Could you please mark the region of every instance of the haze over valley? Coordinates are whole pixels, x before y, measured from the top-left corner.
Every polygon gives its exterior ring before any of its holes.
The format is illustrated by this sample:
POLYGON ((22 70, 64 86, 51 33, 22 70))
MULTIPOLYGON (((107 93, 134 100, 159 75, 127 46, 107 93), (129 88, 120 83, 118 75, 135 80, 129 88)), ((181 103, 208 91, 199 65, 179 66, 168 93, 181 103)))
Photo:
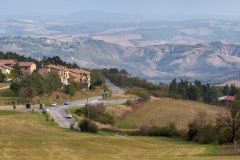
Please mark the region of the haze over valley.
MULTIPOLYGON (((199 79, 203 81, 218 84, 231 80, 238 80, 238 75, 240 60, 239 50, 240 40, 240 21, 238 18, 238 14, 229 12, 228 14, 222 15, 219 10, 214 14, 206 12, 205 14, 196 11, 193 18, 188 14, 177 9, 176 12, 168 13, 164 9, 151 12, 145 8, 145 14, 139 10, 135 12, 131 11, 126 8, 126 14, 120 9, 116 12, 101 8, 98 12, 95 7, 85 9, 72 11, 64 14, 59 12, 54 14, 49 11, 44 14, 39 11, 33 14, 24 13, 20 9, 18 14, 4 14, 0 15, 0 38, 1 36, 0 50, 4 52, 10 51, 37 59, 41 59, 45 56, 58 56, 70 62, 77 62, 81 67, 90 68, 112 68, 127 69, 132 76, 139 76, 158 83, 159 82, 168 83, 173 77, 186 78, 190 80, 199 79)), ((199 7, 206 7, 203 5, 199 4, 199 7)), ((213 4, 209 2, 210 7, 213 4)), ((163 6, 168 4, 162 3, 163 6)))

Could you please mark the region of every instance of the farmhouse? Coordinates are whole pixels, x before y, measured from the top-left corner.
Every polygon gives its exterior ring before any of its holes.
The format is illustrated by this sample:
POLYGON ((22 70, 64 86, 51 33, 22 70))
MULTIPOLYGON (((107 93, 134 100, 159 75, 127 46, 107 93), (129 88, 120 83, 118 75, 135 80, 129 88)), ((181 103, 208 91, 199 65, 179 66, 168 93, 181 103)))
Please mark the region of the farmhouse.
POLYGON ((219 103, 220 101, 222 105, 232 105, 233 104, 235 100, 235 96, 221 96, 223 97, 219 97, 218 99, 219 103))

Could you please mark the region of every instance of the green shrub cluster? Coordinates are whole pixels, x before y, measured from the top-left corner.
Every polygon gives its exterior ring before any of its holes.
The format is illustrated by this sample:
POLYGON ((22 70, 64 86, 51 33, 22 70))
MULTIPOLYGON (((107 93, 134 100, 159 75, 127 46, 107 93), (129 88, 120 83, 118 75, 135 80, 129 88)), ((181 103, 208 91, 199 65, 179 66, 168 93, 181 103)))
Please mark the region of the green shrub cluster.
POLYGON ((141 126, 139 130, 135 133, 136 135, 147 136, 157 136, 172 137, 170 138, 175 137, 181 137, 181 133, 176 128, 175 123, 169 123, 169 124, 163 127, 152 126, 154 127, 141 126))
POLYGON ((87 119, 84 119, 80 121, 79 126, 80 130, 84 132, 88 132, 97 133, 99 129, 96 124, 94 124, 91 120, 87 119))
POLYGON ((127 106, 129 106, 133 107, 135 103, 135 102, 131 100, 127 100, 126 103, 127 106))
POLYGON ((86 116, 90 115, 89 116, 89 118, 95 121, 106 124, 111 124, 111 125, 115 124, 115 118, 111 115, 109 113, 105 113, 106 108, 104 107, 102 103, 101 103, 94 105, 90 104, 86 104, 83 108, 80 108, 74 111, 74 113, 78 115, 83 114, 86 116))

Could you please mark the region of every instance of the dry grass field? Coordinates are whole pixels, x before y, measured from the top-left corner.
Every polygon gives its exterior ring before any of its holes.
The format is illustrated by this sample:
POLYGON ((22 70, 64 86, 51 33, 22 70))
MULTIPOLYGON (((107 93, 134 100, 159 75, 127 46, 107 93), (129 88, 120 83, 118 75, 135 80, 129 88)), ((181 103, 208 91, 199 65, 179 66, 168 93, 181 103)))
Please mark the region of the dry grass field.
POLYGON ((147 103, 138 109, 133 111, 128 114, 120 121, 119 121, 117 125, 121 127, 121 126, 131 128, 143 126, 159 126, 161 127, 166 125, 172 122, 174 122, 178 130, 179 129, 187 129, 187 124, 194 119, 197 115, 198 114, 202 112, 207 114, 207 119, 210 123, 214 123, 217 114, 222 108, 217 106, 209 105, 206 104, 193 101, 179 100, 172 99, 168 98, 151 98, 150 102, 147 103))
POLYGON ((182 141, 174 139, 155 137, 121 136, 117 136, 114 134, 94 134, 84 133, 73 130, 59 128, 57 124, 53 122, 46 122, 44 116, 39 112, 34 112, 0 111, 0 159, 13 160, 24 160, 28 159, 35 160, 63 160, 70 160, 74 159, 81 160, 126 160, 124 159, 133 160, 157 160, 162 159, 166 160, 175 159, 187 159, 191 160, 206 159, 216 160, 235 159, 239 159, 240 157, 215 156, 220 147, 212 145, 201 145, 194 143, 182 141))

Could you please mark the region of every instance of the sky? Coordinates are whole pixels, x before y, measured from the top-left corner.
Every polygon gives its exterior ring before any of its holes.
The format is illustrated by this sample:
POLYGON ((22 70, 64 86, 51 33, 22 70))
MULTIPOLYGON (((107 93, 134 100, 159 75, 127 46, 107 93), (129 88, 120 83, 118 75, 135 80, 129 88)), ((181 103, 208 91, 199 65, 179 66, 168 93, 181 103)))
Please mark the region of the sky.
POLYGON ((34 13, 52 15, 66 15, 77 12, 83 10, 90 10, 103 11, 113 13, 123 13, 140 15, 149 14, 153 15, 158 14, 180 15, 194 18, 198 18, 198 16, 209 16, 210 19, 211 16, 228 17, 234 19, 240 19, 240 0, 0 0, 0 15, 13 14, 19 14, 34 13))

